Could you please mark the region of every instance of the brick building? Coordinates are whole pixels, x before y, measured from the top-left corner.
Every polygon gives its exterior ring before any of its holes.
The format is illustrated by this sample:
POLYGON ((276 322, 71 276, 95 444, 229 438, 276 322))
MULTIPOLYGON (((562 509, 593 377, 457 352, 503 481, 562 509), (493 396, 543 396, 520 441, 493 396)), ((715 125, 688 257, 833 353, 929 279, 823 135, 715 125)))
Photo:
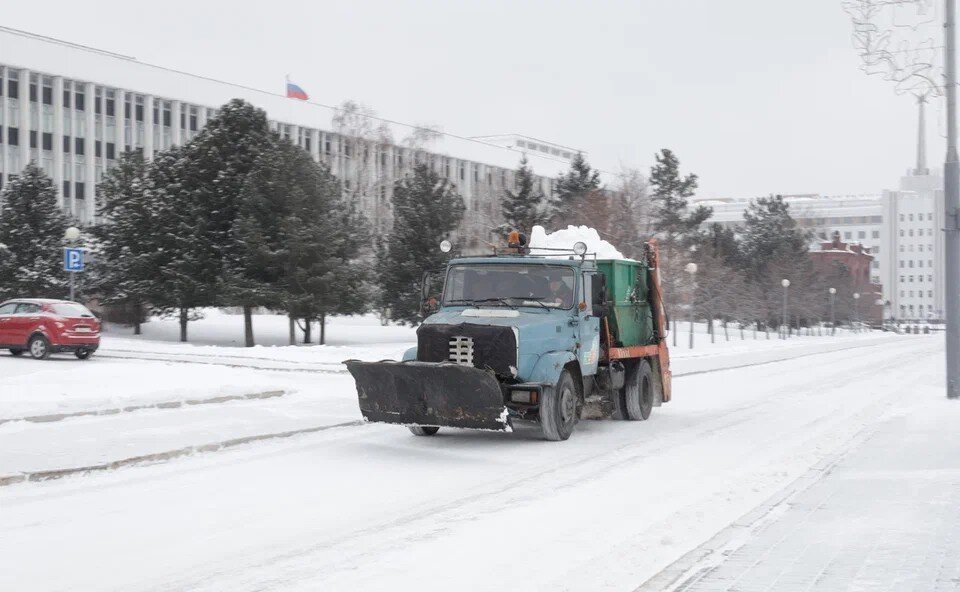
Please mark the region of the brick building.
POLYGON ((841 240, 839 233, 834 233, 833 240, 820 243, 820 250, 811 250, 810 255, 818 273, 825 276, 832 272, 835 264, 839 263, 849 271, 852 282, 850 288, 853 293, 849 293, 841 286, 836 286, 838 291, 836 298, 854 298, 856 302, 844 302, 842 308, 854 308, 861 320, 873 324, 880 324, 884 316, 884 302, 882 294, 882 285, 871 279, 871 271, 874 258, 869 247, 856 242, 848 243, 841 240))

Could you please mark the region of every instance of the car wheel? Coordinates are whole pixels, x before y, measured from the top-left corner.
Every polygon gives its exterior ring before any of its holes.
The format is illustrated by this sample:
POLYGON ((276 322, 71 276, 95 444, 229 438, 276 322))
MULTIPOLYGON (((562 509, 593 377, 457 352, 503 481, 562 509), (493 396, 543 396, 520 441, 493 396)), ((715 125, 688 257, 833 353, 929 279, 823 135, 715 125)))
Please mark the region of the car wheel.
POLYGON ((28 348, 31 356, 35 359, 47 359, 50 355, 50 345, 48 340, 42 335, 34 335, 30 340, 28 344, 28 348))
POLYGON ((568 370, 564 370, 561 374, 556 387, 552 389, 545 389, 540 405, 539 414, 541 429, 545 439, 552 441, 558 441, 567 440, 573 432, 579 417, 581 407, 579 399, 579 394, 572 375, 568 370))
POLYGON ((93 354, 93 350, 80 349, 74 352, 76 357, 81 360, 85 360, 89 358, 93 354))
POLYGON ((441 429, 437 426, 427 426, 415 425, 413 426, 407 426, 411 433, 417 436, 433 436, 441 429))
POLYGON ((24 350, 11 348, 12 349, 9 349, 10 354, 15 357, 20 356, 24 353, 24 350))
POLYGON ((636 421, 649 419, 654 403, 654 383, 650 363, 646 360, 641 360, 628 375, 625 387, 625 400, 628 419, 636 421))

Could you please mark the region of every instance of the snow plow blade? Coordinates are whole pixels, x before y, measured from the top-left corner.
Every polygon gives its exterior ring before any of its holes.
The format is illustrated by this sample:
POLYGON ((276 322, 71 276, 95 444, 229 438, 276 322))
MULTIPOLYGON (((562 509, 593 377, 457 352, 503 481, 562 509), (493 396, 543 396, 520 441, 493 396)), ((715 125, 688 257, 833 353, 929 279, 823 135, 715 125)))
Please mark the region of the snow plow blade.
POLYGON ((509 429, 507 414, 500 385, 492 372, 455 364, 411 361, 405 362, 365 362, 348 359, 345 363, 356 382, 361 413, 367 421, 407 425, 423 425, 505 431, 509 429))

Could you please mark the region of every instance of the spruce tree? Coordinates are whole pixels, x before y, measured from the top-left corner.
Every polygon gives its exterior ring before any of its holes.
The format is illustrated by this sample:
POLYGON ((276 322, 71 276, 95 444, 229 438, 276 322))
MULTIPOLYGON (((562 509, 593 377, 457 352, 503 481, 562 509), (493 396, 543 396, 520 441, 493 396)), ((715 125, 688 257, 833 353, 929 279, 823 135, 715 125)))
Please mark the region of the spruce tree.
POLYGON ((265 112, 239 99, 234 99, 223 106, 198 135, 181 148, 174 148, 158 156, 151 168, 154 172, 150 195, 160 218, 157 228, 162 228, 162 251, 158 251, 159 269, 157 296, 166 312, 179 311, 182 341, 187 339, 187 322, 197 316, 196 308, 212 306, 244 306, 234 298, 242 288, 230 283, 239 276, 228 273, 227 266, 231 254, 241 248, 233 229, 241 201, 239 197, 250 173, 263 151, 269 149, 275 137, 269 128, 265 112))
POLYGON ((135 334, 140 334, 140 323, 155 279, 153 264, 154 253, 152 235, 154 230, 151 205, 148 200, 146 188, 148 167, 140 151, 131 151, 122 155, 113 168, 109 170, 97 187, 98 206, 100 223, 92 229, 97 245, 97 257, 92 269, 96 278, 93 284, 104 304, 125 305, 131 308, 135 334))
POLYGON ((392 319, 415 324, 419 318, 420 284, 423 272, 441 269, 447 257, 439 250, 439 242, 449 238, 461 221, 465 209, 463 199, 447 181, 425 165, 415 165, 413 172, 395 183, 393 198, 394 217, 392 230, 387 241, 383 256, 378 262, 378 273, 381 307, 389 310, 392 319))
POLYGON ((571 163, 570 170, 557 180, 556 191, 556 200, 557 216, 559 224, 570 223, 576 217, 577 211, 592 192, 599 190, 600 186, 599 171, 591 168, 582 154, 578 152, 574 157, 571 163))
POLYGON ((36 164, 30 163, 23 170, 20 175, 9 183, 0 194, 0 300, 15 297, 33 297, 64 298, 68 291, 68 282, 63 267, 64 232, 68 225, 67 219, 57 205, 57 192, 50 178, 36 164))
POLYGON ((688 198, 693 196, 698 185, 697 175, 691 173, 682 178, 679 171, 679 161, 671 150, 663 149, 660 154, 655 155, 656 163, 651 169, 649 183, 652 190, 651 198, 653 202, 652 220, 654 228, 660 236, 661 242, 671 246, 688 242, 697 231, 700 225, 712 216, 712 209, 705 206, 699 206, 693 210, 689 210, 688 198))
POLYGON ((505 236, 512 230, 522 231, 529 236, 534 225, 545 225, 549 221, 551 214, 548 199, 539 188, 534 174, 529 165, 526 156, 524 155, 516 172, 515 181, 515 192, 505 189, 501 203, 501 211, 504 221, 500 229, 501 233, 505 236))

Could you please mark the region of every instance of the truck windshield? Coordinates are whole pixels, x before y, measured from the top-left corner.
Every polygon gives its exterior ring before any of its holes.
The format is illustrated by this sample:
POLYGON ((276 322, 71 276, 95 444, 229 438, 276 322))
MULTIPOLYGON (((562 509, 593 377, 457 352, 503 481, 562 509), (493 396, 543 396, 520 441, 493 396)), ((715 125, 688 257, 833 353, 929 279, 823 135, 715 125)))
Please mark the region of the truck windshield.
POLYGON ((495 264, 467 264, 451 266, 448 272, 443 295, 443 305, 533 306, 566 309, 573 308, 575 291, 575 273, 571 267, 553 265, 495 264))

